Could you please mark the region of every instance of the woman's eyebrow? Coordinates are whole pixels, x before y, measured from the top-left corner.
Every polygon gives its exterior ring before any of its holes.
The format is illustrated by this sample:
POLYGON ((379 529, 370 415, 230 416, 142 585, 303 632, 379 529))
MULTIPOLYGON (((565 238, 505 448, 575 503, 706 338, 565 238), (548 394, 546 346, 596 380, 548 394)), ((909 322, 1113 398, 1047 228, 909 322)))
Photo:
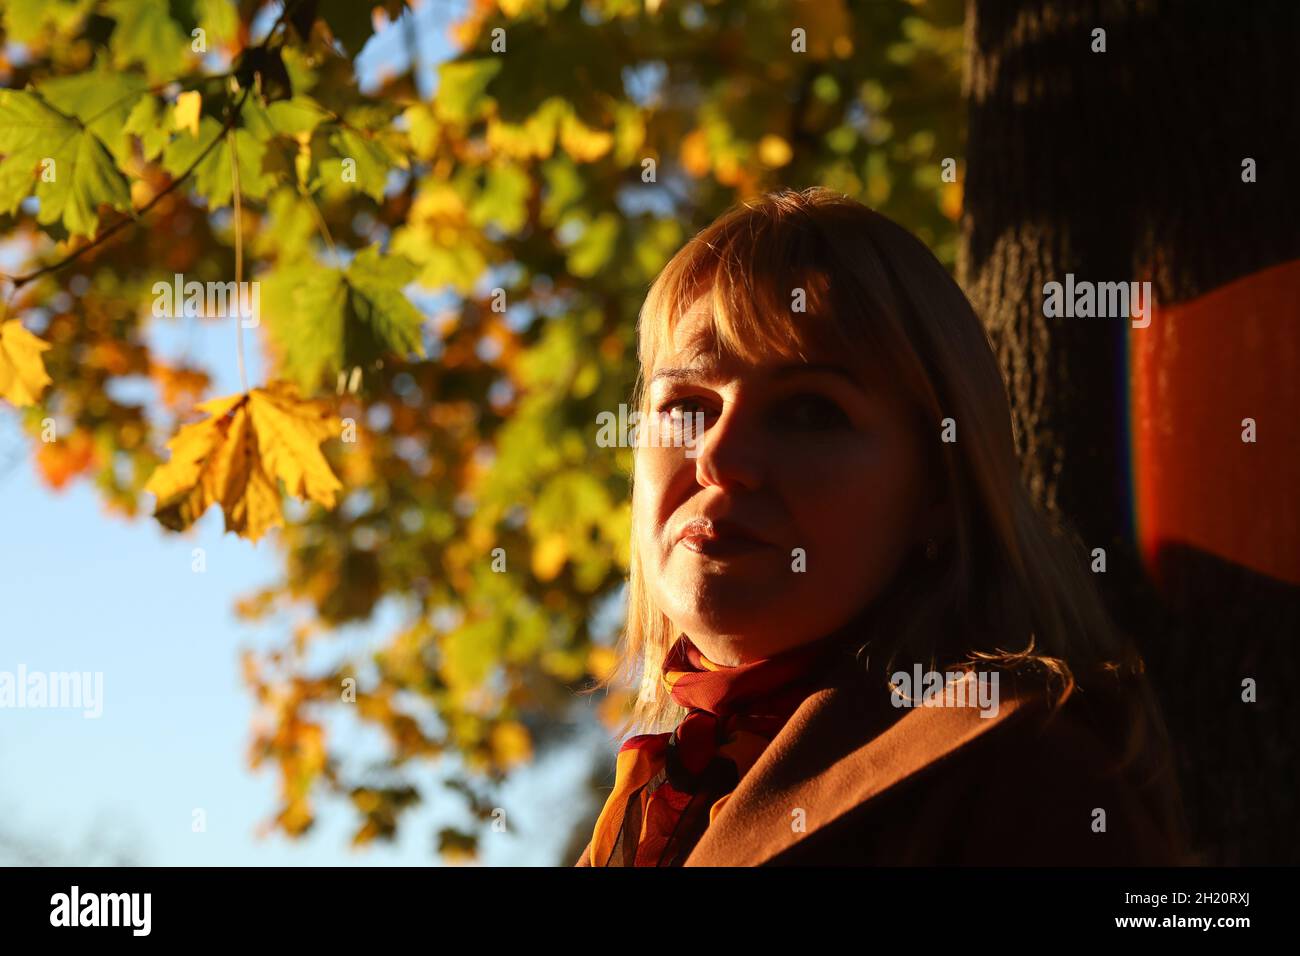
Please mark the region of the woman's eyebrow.
MULTIPOLYGON (((861 387, 859 377, 843 366, 831 363, 792 363, 771 369, 769 374, 781 378, 810 373, 830 373, 842 378, 854 385, 861 387)), ((657 370, 652 376, 651 384, 664 380, 679 382, 707 381, 721 377, 721 370, 714 366, 685 366, 683 367, 668 367, 657 370)))
POLYGON ((675 381, 673 382, 708 380, 717 377, 717 370, 709 367, 693 366, 685 367, 668 367, 657 370, 652 376, 651 385, 661 380, 675 381))

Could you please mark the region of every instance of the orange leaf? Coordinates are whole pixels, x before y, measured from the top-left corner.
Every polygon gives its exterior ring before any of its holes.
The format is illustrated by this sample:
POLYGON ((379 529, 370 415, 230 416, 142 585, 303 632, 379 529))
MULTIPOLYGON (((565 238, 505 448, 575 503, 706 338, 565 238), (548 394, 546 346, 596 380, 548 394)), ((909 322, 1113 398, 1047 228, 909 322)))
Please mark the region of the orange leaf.
POLYGON ((275 382, 266 388, 206 401, 197 407, 211 417, 183 427, 168 444, 172 458, 153 473, 144 489, 156 495, 155 517, 172 531, 188 529, 214 502, 223 509, 226 530, 255 541, 271 528, 284 525, 277 480, 282 480, 289 493, 333 508, 336 492, 342 488, 317 446, 334 433, 333 419, 323 404, 299 398, 293 387, 275 382))
POLYGON ((36 404, 42 390, 52 382, 46 373, 40 353, 50 348, 49 344, 26 330, 18 320, 11 320, 0 324, 0 396, 17 406, 36 404))

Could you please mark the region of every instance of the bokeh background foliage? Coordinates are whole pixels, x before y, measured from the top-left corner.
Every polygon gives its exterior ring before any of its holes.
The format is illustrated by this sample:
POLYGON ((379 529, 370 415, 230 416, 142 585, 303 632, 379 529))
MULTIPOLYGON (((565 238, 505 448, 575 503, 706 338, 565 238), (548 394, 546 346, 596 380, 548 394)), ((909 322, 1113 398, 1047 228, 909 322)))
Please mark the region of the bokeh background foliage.
MULTIPOLYGON (((627 559, 629 451, 596 446, 596 415, 627 402, 635 374, 635 319, 649 282, 683 242, 732 204, 771 188, 825 184, 870 204, 915 230, 949 266, 956 262, 960 186, 940 180, 942 159, 962 156, 962 5, 959 0, 758 2, 474 0, 450 28, 458 55, 438 66, 434 90, 421 90, 414 56, 363 93, 355 61, 375 32, 414 28, 404 3, 336 0, 6 0, 0 73, 0 218, 10 270, 2 322, 16 319, 51 346, 41 356, 52 383, 21 414, 37 471, 52 488, 91 481, 117 515, 147 521, 155 502, 143 490, 179 429, 202 419, 214 369, 236 363, 234 319, 228 352, 169 362, 150 349, 150 324, 217 320, 153 316, 154 282, 234 280, 238 231, 243 277, 262 283, 261 324, 244 333, 266 377, 249 388, 284 381, 355 429, 320 445, 342 488, 334 507, 285 497, 285 525, 266 539, 283 557, 283 575, 236 604, 242 617, 278 623, 286 638, 273 652, 244 654, 244 674, 263 711, 252 730, 251 765, 272 767, 282 780, 274 825, 291 836, 310 830, 320 798, 351 800, 357 842, 394 837, 405 809, 432 797, 419 772, 430 760, 452 762, 451 788, 485 826, 493 819, 494 790, 513 769, 560 742, 579 688, 609 671, 627 559), (341 712, 382 732, 385 759, 362 764, 336 746, 326 728, 341 712), (403 622, 378 648, 359 651, 340 631, 373 618, 382 603, 396 607, 403 622), (40 182, 54 127, 67 185, 40 182), (56 422, 58 441, 40 440, 46 420, 56 422)), ((472 858, 478 834, 444 828, 434 842, 445 858, 472 858)), ((615 693, 598 705, 611 728, 629 702, 615 693)))

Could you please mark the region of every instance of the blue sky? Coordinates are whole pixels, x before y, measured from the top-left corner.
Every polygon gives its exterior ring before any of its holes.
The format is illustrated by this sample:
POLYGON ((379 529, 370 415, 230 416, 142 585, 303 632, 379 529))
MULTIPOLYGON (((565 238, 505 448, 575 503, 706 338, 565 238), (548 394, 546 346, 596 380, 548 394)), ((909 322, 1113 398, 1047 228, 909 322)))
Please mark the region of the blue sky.
MULTIPOLYGON (((247 752, 255 704, 240 675, 240 650, 284 643, 283 623, 253 626, 235 619, 233 601, 276 578, 280 564, 269 540, 257 545, 223 533, 220 512, 212 509, 186 536, 167 533, 145 516, 132 522, 108 514, 84 480, 56 494, 39 482, 14 410, 0 406, 0 670, 103 672, 103 716, 93 720, 73 710, 0 708, 0 862, 108 863, 123 860, 146 865, 426 865, 437 862, 432 837, 442 824, 473 828, 460 798, 437 785, 445 766, 424 766, 414 779, 429 799, 405 818, 398 842, 353 851, 348 840, 356 818, 348 805, 317 801, 318 826, 304 839, 259 838, 256 831, 277 806, 275 769, 249 770, 247 752), (206 813, 206 832, 193 833, 190 820, 196 807, 206 813), (192 551, 205 549, 206 572, 192 571, 192 551)), ((589 768, 610 744, 584 701, 575 712, 583 715, 571 744, 516 774, 501 797, 510 817, 508 832, 481 834, 483 865, 553 865, 561 859, 576 814, 581 813, 589 768)), ((213 395, 239 390, 229 325, 192 319, 153 322, 150 345, 163 356, 186 350, 214 374, 213 395)), ((423 94, 433 89, 433 66, 448 55, 444 26, 463 5, 424 1, 416 12, 423 94)), ((375 37, 358 60, 363 89, 372 86, 378 69, 405 70, 406 49, 399 25, 375 37)), ((350 629, 329 643, 334 652, 353 651, 384 639, 399 618, 385 606, 370 625, 350 629)), ((329 724, 333 742, 343 752, 364 756, 379 745, 369 730, 344 721, 329 724)), ((260 361, 249 333, 249 381, 261 381, 260 361)))

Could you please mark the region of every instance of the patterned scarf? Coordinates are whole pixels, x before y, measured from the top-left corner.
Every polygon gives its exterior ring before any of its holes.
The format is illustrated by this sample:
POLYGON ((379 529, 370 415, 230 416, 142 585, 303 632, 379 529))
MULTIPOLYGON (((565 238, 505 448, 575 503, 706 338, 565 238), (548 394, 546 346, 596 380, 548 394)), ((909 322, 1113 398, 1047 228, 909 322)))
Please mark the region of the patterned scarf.
POLYGON ((683 634, 665 657, 660 678, 674 700, 689 711, 673 732, 629 737, 618 751, 614 787, 596 823, 589 855, 593 866, 680 866, 707 827, 712 823, 741 779, 807 696, 833 642, 827 637, 762 660, 728 668, 710 661, 683 634))

